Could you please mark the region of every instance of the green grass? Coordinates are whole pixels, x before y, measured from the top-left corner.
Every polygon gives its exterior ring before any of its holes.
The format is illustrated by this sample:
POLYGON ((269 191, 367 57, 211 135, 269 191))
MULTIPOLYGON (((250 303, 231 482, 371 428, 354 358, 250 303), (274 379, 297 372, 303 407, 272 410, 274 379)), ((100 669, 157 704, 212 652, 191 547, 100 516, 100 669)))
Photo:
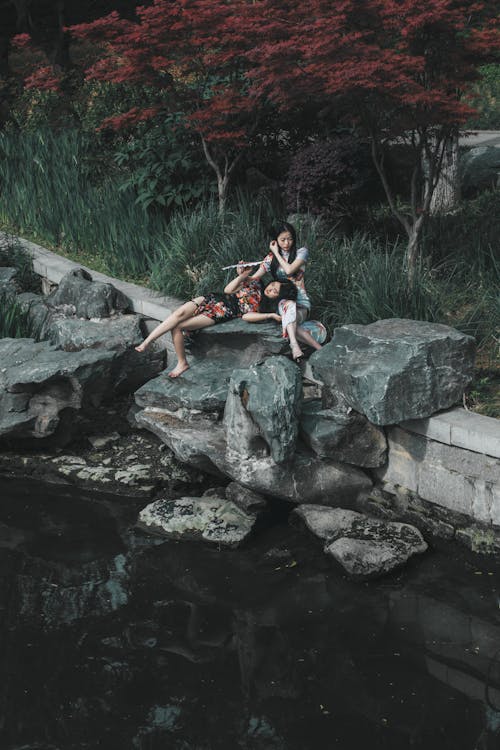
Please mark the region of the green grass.
POLYGON ((0 338, 33 338, 37 339, 37 333, 33 324, 30 319, 28 309, 19 303, 13 295, 4 290, 0 290, 0 338))
POLYGON ((121 191, 116 177, 93 180, 85 159, 89 138, 73 131, 23 133, 9 132, 0 133, 0 223, 13 227, 21 235, 28 233, 54 247, 63 247, 78 255, 101 257, 110 273, 117 275, 130 274, 142 277, 149 269, 155 254, 155 247, 166 227, 160 216, 146 212, 136 204, 132 191, 121 191))
MULTIPOLYGON (((89 136, 72 130, 55 133, 41 130, 33 132, 0 132, 0 225, 49 247, 96 270, 143 284, 185 300, 201 292, 221 290, 232 274, 221 269, 241 259, 258 260, 266 254, 268 245, 266 230, 276 214, 276 207, 265 200, 242 194, 236 195, 229 210, 221 217, 214 202, 203 203, 192 209, 179 209, 168 221, 159 214, 138 207, 133 194, 120 190, 117 175, 95 174, 95 163, 87 158, 89 136)), ((311 253, 306 275, 307 287, 313 303, 313 314, 332 328, 347 323, 365 324, 381 318, 402 317, 447 323, 475 337, 480 344, 492 344, 498 339, 500 264, 496 259, 500 229, 500 190, 465 203, 455 215, 433 219, 424 235, 423 258, 416 272, 415 283, 409 288, 404 258, 405 242, 387 230, 387 216, 379 216, 370 233, 356 232, 346 237, 320 220, 305 217, 299 229, 299 243, 309 246, 311 253)))

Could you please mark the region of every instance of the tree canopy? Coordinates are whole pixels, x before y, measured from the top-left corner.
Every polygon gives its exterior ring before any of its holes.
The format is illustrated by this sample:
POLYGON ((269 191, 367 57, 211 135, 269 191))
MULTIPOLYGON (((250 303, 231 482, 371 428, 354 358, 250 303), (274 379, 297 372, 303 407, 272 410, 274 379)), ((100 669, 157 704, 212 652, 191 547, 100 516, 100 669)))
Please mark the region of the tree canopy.
MULTIPOLYGON (((287 120, 297 108, 312 113, 308 127, 314 135, 316 120, 343 124, 369 138, 372 156, 393 212, 408 235, 408 268, 415 267, 420 231, 429 211, 446 149, 473 110, 464 94, 478 77, 478 66, 496 58, 500 45, 500 17, 497 1, 433 0, 418 4, 413 0, 276 0, 153 0, 126 17, 117 10, 90 22, 74 24, 69 30, 74 40, 85 40, 94 44, 94 58, 86 70, 87 78, 113 82, 147 85, 154 94, 153 100, 105 121, 107 127, 122 128, 166 112, 182 111, 186 125, 199 135, 205 156, 217 175, 220 205, 223 209, 229 179, 242 153, 257 130, 265 112, 281 113, 278 127, 286 129, 287 120), (400 207, 386 165, 387 146, 403 142, 411 154, 409 207, 400 207)), ((30 80, 28 85, 57 87, 57 70, 50 66, 30 80)))

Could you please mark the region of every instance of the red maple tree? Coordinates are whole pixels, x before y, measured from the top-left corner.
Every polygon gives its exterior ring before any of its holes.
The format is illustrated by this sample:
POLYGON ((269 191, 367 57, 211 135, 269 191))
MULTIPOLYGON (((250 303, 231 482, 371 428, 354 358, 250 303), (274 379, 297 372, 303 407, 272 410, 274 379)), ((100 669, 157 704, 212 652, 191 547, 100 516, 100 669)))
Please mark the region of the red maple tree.
POLYGON ((369 136, 373 159, 392 211, 406 231, 408 239, 407 260, 409 276, 412 280, 418 256, 419 239, 441 171, 446 149, 473 110, 462 98, 471 82, 478 78, 478 66, 498 54, 500 38, 498 5, 496 1, 471 3, 460 0, 351 0, 311 0, 307 3, 290 0, 258 0, 249 4, 243 0, 241 4, 245 12, 235 13, 233 22, 236 32, 244 26, 253 45, 245 54, 252 66, 249 71, 253 96, 268 98, 283 110, 296 106, 317 108, 319 102, 333 118, 343 119, 369 136), (405 210, 398 201, 386 164, 387 147, 402 142, 412 151, 409 207, 405 210))
POLYGON ((245 75, 248 62, 241 52, 249 49, 240 37, 229 37, 220 34, 232 14, 232 5, 202 0, 153 0, 152 5, 136 8, 137 20, 125 20, 115 12, 92 23, 73 26, 70 30, 73 37, 93 41, 101 51, 95 62, 86 72, 87 78, 120 83, 133 83, 145 85, 156 92, 157 104, 133 110, 107 119, 102 125, 119 129, 169 111, 183 111, 188 126, 198 134, 207 161, 216 174, 220 211, 224 210, 230 178, 257 126, 259 114, 255 95, 250 93, 248 80, 245 75))
POLYGON ((157 106, 146 105, 108 120, 106 124, 118 128, 174 109, 186 113, 187 122, 199 135, 206 158, 217 175, 220 209, 224 208, 229 180, 243 151, 257 127, 260 113, 269 105, 289 114, 299 108, 337 124, 341 119, 369 137, 374 162, 392 210, 408 236, 407 260, 410 278, 414 275, 419 249, 419 239, 442 168, 444 153, 472 111, 462 95, 478 76, 478 66, 497 55, 500 41, 497 0, 472 3, 460 0, 340 0, 246 0, 153 0, 150 5, 137 8, 135 20, 125 20, 115 12, 94 22, 71 27, 73 37, 92 40, 100 52, 86 75, 103 81, 144 83, 157 93, 157 106), (387 168, 387 149, 401 142, 411 151, 410 200, 405 208, 398 199, 387 168))

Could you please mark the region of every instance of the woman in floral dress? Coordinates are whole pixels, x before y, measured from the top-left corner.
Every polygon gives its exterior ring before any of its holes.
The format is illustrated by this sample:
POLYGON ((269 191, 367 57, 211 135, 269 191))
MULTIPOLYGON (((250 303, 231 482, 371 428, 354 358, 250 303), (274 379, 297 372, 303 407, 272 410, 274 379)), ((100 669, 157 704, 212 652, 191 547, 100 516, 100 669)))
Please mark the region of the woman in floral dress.
POLYGON ((168 375, 172 378, 177 378, 189 368, 185 353, 184 332, 197 330, 239 317, 250 322, 269 320, 281 321, 280 315, 275 312, 261 312, 264 300, 296 299, 297 291, 294 283, 273 281, 264 288, 259 280, 249 278, 252 269, 238 266, 238 275, 224 288, 224 294, 212 294, 196 297, 182 305, 157 326, 141 344, 134 349, 141 353, 158 337, 170 331, 177 358, 177 365, 168 375))

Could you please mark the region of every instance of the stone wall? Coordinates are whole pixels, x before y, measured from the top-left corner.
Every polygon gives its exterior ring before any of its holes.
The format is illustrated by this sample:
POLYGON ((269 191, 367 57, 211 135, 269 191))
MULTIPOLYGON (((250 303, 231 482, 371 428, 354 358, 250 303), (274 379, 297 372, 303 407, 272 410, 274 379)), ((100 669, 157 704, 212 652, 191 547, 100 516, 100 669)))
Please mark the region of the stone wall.
POLYGON ((388 445, 388 460, 386 465, 377 471, 383 490, 399 498, 399 503, 411 507, 415 497, 424 501, 430 511, 446 511, 446 515, 440 514, 457 530, 463 529, 468 518, 495 531, 500 529, 500 421, 472 413, 460 408, 454 408, 426 419, 409 421, 387 429, 388 445))

